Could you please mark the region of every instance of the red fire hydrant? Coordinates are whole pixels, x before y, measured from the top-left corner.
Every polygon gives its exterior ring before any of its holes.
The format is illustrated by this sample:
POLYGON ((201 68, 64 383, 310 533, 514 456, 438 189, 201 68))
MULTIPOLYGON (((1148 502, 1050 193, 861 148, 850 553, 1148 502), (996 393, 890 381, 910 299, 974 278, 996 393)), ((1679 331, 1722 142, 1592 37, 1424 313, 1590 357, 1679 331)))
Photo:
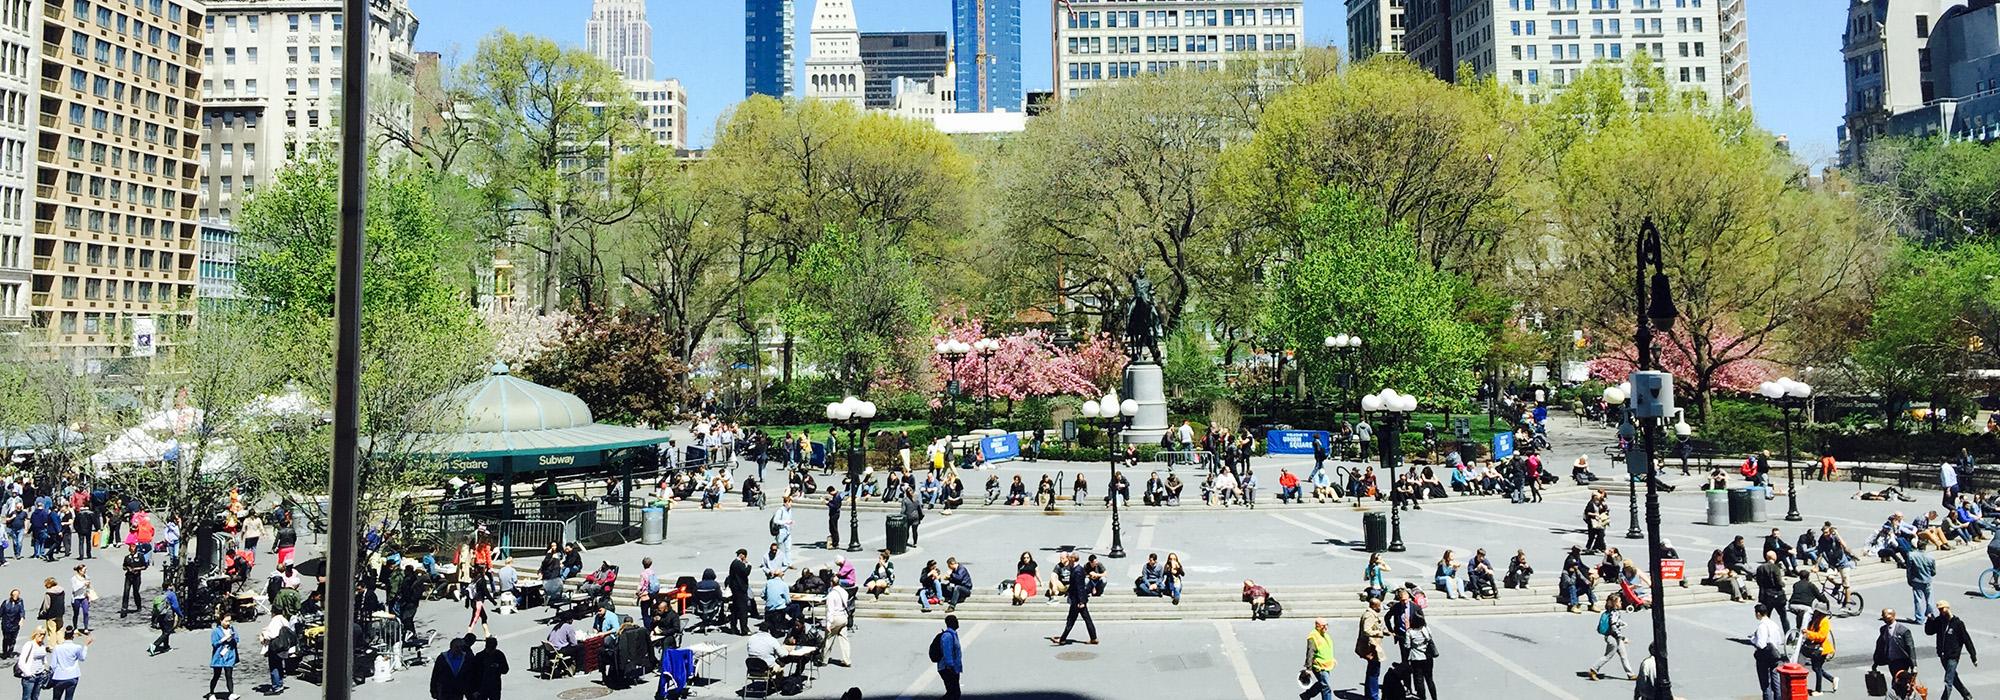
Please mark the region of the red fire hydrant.
POLYGON ((1808 696, 1807 682, 1808 668, 1796 662, 1781 664, 1777 669, 1780 678, 1785 700, 1807 700, 1808 696))

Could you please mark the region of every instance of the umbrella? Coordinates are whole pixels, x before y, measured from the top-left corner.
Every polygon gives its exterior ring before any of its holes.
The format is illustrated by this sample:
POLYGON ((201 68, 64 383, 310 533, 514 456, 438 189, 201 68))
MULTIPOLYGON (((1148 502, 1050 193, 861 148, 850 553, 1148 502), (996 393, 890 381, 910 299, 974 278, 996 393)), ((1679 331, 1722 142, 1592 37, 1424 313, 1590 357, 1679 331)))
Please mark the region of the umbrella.
POLYGON ((297 563, 294 567, 296 571, 306 576, 318 577, 325 576, 327 571, 327 560, 323 557, 316 557, 297 563))

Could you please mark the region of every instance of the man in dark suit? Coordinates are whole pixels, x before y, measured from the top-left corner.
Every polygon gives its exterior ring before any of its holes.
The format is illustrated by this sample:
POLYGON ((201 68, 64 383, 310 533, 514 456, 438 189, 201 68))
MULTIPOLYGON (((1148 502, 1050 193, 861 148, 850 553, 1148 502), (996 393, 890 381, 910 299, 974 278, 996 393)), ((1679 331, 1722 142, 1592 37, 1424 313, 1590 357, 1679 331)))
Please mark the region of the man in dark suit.
POLYGON ((99 516, 94 509, 87 507, 78 510, 74 516, 72 527, 76 534, 78 559, 82 560, 93 559, 93 538, 95 533, 99 528, 99 516))
POLYGON ((725 581, 729 590, 729 629, 733 634, 746 635, 750 634, 748 619, 750 608, 750 595, 749 590, 752 567, 747 560, 747 550, 739 548, 730 564, 729 572, 725 581))
POLYGON ((1098 645, 1098 639, 1093 620, 1087 607, 1090 597, 1090 588, 1087 567, 1077 565, 1075 552, 1066 552, 1061 559, 1068 576, 1066 595, 1069 603, 1069 610, 1065 627, 1061 635, 1049 638, 1052 643, 1059 646, 1069 644, 1069 634, 1080 616, 1086 626, 1086 630, 1089 635, 1087 644, 1098 645))

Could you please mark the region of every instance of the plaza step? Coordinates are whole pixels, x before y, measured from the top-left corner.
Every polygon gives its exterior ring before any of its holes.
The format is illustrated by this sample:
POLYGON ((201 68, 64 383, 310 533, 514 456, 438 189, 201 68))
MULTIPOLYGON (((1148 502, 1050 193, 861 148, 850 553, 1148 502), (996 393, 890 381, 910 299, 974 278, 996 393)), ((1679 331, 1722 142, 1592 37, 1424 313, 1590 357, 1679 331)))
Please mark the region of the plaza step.
MULTIPOLYGON (((1182 604, 1175 606, 1168 599, 1133 596, 1127 582, 1114 582, 1104 596, 1091 599, 1090 608, 1096 620, 1214 620, 1249 619, 1249 609, 1235 586, 1196 585, 1185 588, 1182 604)), ((1448 599, 1420 580, 1429 598, 1429 614, 1477 616, 1560 613, 1567 609, 1556 601, 1553 575, 1537 574, 1542 583, 1523 589, 1501 590, 1499 599, 1448 599)), ((1283 604, 1286 617, 1352 617, 1366 607, 1360 583, 1276 587, 1271 594, 1283 604)), ((962 619, 1002 621, 1061 621, 1067 616, 1067 606, 1059 601, 1051 604, 1039 595, 1019 607, 1012 604, 1010 597, 990 584, 976 590, 952 612, 962 619)), ((933 612, 925 613, 914 602, 915 587, 902 583, 879 598, 863 594, 855 611, 858 617, 873 619, 915 619, 942 616, 942 606, 933 606, 933 612)), ((1665 597, 1669 606, 1728 602, 1728 596, 1716 588, 1690 581, 1688 587, 1669 586, 1665 597)), ((1857 587, 1902 580, 1903 570, 1892 564, 1869 561, 1848 572, 1849 586, 1857 587)), ((637 576, 622 576, 614 586, 614 600, 622 607, 636 606, 637 576)), ((1984 551, 1981 547, 1965 546, 1934 553, 1940 565, 1984 551)), ((1600 600, 1616 593, 1616 586, 1601 584, 1595 588, 1600 600)), ((522 586, 539 585, 536 575, 524 572, 519 579, 522 586)), ((567 582, 573 586, 583 581, 574 577, 567 582)))

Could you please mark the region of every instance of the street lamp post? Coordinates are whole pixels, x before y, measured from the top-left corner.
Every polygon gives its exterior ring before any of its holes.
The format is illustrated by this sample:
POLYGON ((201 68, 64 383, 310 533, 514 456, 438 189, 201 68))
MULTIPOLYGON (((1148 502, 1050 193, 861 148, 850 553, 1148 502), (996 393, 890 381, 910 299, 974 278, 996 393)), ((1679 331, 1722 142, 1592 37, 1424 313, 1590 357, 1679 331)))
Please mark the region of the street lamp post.
POLYGON ((1364 396, 1361 401, 1361 407, 1364 412, 1379 411, 1385 423, 1380 433, 1382 443, 1380 451, 1383 464, 1390 474, 1391 512, 1391 541, 1388 546, 1388 551, 1401 552, 1406 550, 1400 531, 1400 511, 1403 506, 1396 501, 1394 494, 1397 482, 1397 469, 1402 458, 1401 435, 1407 423, 1408 415, 1417 408, 1416 397, 1386 388, 1377 393, 1364 396))
POLYGON ((1344 421, 1346 417, 1345 409, 1352 399, 1356 379, 1353 361, 1363 342, 1359 336, 1342 333, 1326 337, 1323 342, 1324 346, 1342 360, 1348 371, 1343 382, 1346 400, 1341 404, 1340 419, 1344 421))
POLYGON ((1096 400, 1084 400, 1081 411, 1086 419, 1101 419, 1107 434, 1107 450, 1110 456, 1111 475, 1106 488, 1112 511, 1112 542, 1110 551, 1105 555, 1109 558, 1123 558, 1126 554, 1122 545, 1122 530, 1120 519, 1117 478, 1119 473, 1118 462, 1120 455, 1117 449, 1117 436, 1125 423, 1139 411, 1137 402, 1131 399, 1119 400, 1114 391, 1096 400))
MULTIPOLYGON (((1639 539, 1645 536, 1640 526, 1639 500, 1636 489, 1637 484, 1642 476, 1633 473, 1628 465, 1626 476, 1628 484, 1628 530, 1625 536, 1628 539, 1639 539)), ((1629 465, 1631 458, 1630 451, 1634 443, 1637 419, 1628 415, 1620 422, 1619 435, 1627 443, 1627 460, 1629 465)), ((1618 405, 1625 401, 1630 392, 1630 384, 1628 382, 1606 388, 1602 395, 1607 404, 1618 405)), ((1644 456, 1650 469, 1651 454, 1649 450, 1644 456)))
MULTIPOLYGON (((1656 648, 1654 696, 1658 700, 1671 700, 1673 696, 1667 645, 1665 583, 1662 573, 1661 519, 1657 487, 1657 465, 1653 459, 1656 449, 1657 424, 1665 420, 1666 415, 1640 415, 1644 407, 1648 413, 1662 408, 1661 399, 1671 402, 1672 376, 1656 375, 1648 377, 1648 400, 1642 401, 1637 392, 1631 395, 1634 419, 1645 421, 1639 425, 1646 461, 1647 488, 1646 495, 1648 547, 1653 605, 1650 610, 1656 648)), ((1635 334, 1636 370, 1632 384, 1639 387, 1639 373, 1652 371, 1654 363, 1652 334, 1655 328, 1663 332, 1669 332, 1679 313, 1672 300, 1670 284, 1665 274, 1661 232, 1649 217, 1644 221, 1634 241, 1635 263, 1633 282, 1635 297, 1635 334), (1653 270, 1649 281, 1646 268, 1650 264, 1653 270)))
POLYGON ((990 403, 992 398, 991 381, 991 367, 992 359, 1000 347, 1000 341, 989 338, 985 338, 975 341, 971 344, 973 349, 982 360, 982 388, 981 405, 982 421, 987 428, 993 427, 993 420, 990 403))
POLYGON ((1803 519, 1799 511, 1796 494, 1797 487, 1792 438, 1792 414, 1812 393, 1812 387, 1808 384, 1783 377, 1777 380, 1761 383, 1758 389, 1759 394, 1773 401, 1780 409, 1784 427, 1784 445, 1787 468, 1788 503, 1787 521, 1799 521, 1803 519))
POLYGON ((876 412, 876 404, 849 395, 843 401, 826 404, 825 415, 836 429, 844 429, 849 431, 847 468, 849 488, 848 503, 850 530, 846 550, 852 552, 861 551, 858 525, 859 481, 865 469, 865 449, 861 443, 876 412))
POLYGON ((945 339, 935 344, 934 350, 947 363, 950 378, 945 389, 951 421, 956 424, 956 399, 960 389, 958 377, 958 365, 972 350, 972 345, 955 339, 945 339))

